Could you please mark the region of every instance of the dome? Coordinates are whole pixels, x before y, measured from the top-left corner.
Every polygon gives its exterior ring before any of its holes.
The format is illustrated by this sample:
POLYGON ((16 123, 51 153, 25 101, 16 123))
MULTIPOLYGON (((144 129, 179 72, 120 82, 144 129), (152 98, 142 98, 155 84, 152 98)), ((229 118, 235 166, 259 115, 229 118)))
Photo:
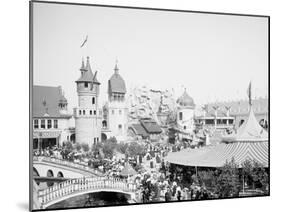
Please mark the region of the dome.
POLYGON ((114 71, 115 69, 115 72, 111 77, 108 82, 108 88, 109 93, 120 93, 125 94, 126 92, 126 87, 124 79, 122 78, 118 71, 120 70, 118 68, 116 64, 114 71))
POLYGON ((187 107, 191 107, 194 108, 195 106, 193 98, 188 95, 186 91, 186 88, 185 90, 181 97, 178 98, 177 103, 181 106, 187 107))

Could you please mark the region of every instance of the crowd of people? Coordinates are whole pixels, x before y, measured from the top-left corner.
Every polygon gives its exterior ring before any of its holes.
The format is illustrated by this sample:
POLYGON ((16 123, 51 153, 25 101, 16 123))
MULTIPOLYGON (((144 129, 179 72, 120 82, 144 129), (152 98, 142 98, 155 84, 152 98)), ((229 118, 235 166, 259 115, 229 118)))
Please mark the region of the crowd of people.
POLYGON ((144 151, 140 154, 133 157, 129 157, 125 155, 115 155, 111 158, 98 158, 90 151, 86 152, 74 150, 75 151, 68 151, 65 145, 60 147, 54 146, 39 150, 34 150, 34 156, 42 156, 65 160, 86 165, 94 169, 98 169, 107 176, 124 178, 137 184, 139 201, 143 202, 166 201, 175 201, 212 198, 212 194, 205 187, 201 187, 193 182, 190 184, 183 183, 181 177, 176 177, 168 172, 174 172, 170 169, 169 164, 164 161, 164 159, 168 154, 170 152, 180 151, 185 148, 189 148, 188 143, 182 142, 176 142, 175 144, 165 143, 154 143, 147 141, 142 144, 144 147, 144 151), (136 171, 135 175, 122 176, 121 172, 124 168, 128 164, 136 171))

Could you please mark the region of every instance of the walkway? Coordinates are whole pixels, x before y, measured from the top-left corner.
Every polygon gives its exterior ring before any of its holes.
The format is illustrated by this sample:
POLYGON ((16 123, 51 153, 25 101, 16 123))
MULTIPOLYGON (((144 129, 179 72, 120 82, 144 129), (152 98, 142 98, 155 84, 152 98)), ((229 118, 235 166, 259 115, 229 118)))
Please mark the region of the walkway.
POLYGON ((104 191, 111 192, 123 193, 129 195, 131 198, 131 200, 135 199, 135 194, 137 190, 135 183, 130 183, 123 179, 118 178, 100 177, 90 177, 88 178, 71 179, 48 188, 38 192, 38 199, 41 205, 41 209, 46 208, 56 203, 72 197, 84 194, 96 192, 100 192, 104 191))

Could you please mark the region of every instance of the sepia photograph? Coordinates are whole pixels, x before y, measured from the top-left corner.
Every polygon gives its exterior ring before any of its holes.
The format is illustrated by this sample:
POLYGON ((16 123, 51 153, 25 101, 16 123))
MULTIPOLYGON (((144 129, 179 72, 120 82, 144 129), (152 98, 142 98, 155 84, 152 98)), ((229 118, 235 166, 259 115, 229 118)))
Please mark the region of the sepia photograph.
POLYGON ((159 203, 270 196, 269 116, 269 16, 259 15, 235 14, 99 5, 30 1, 30 8, 30 142, 30 194, 32 211, 128 205, 159 203))

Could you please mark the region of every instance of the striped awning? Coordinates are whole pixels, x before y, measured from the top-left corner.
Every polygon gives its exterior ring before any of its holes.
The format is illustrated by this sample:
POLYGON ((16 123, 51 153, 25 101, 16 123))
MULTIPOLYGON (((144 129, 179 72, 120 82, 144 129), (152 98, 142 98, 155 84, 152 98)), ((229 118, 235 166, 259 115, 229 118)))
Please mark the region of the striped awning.
POLYGON ((242 163, 247 160, 252 160, 261 163, 264 167, 268 167, 268 142, 267 141, 263 142, 243 142, 225 143, 221 143, 215 146, 211 146, 195 149, 185 149, 179 152, 173 152, 169 153, 166 159, 170 163, 182 165, 186 166, 209 167, 222 167, 226 162, 226 161, 230 162, 234 157, 235 162, 241 167, 242 163))

